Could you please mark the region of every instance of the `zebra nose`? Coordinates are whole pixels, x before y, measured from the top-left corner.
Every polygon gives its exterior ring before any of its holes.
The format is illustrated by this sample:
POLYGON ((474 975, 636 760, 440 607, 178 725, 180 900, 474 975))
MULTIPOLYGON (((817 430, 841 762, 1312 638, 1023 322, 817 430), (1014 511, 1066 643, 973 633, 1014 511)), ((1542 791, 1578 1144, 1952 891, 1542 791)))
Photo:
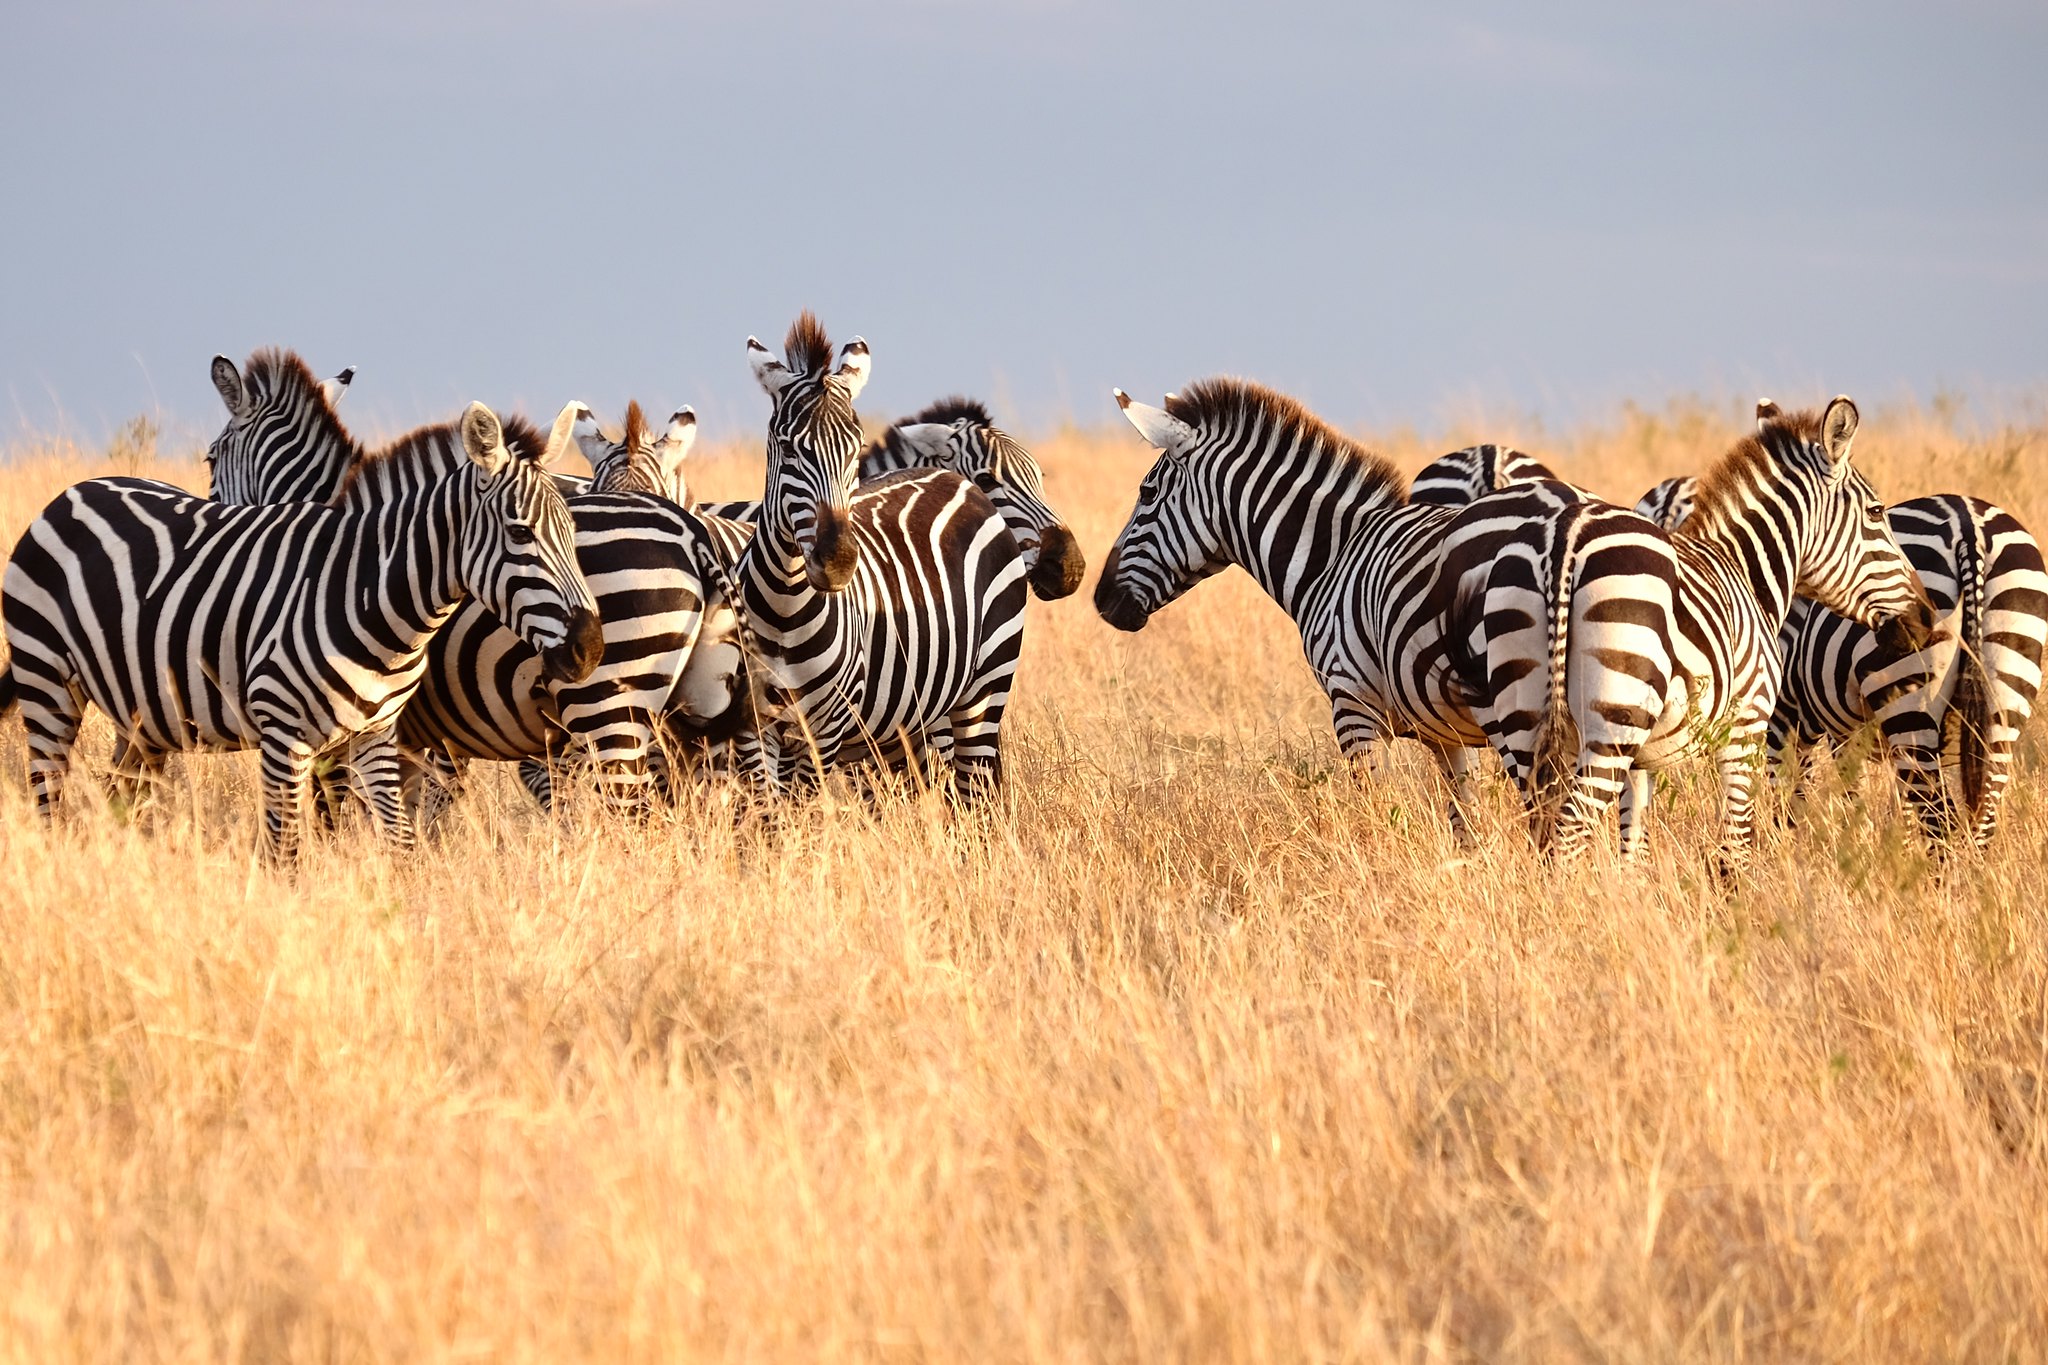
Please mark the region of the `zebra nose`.
POLYGON ((806 578, 811 587, 822 592, 836 592, 844 589, 854 574, 858 561, 858 544, 850 532, 850 519, 846 511, 822 502, 818 505, 811 548, 804 558, 806 578))
POLYGON ((1033 590, 1042 600, 1057 600, 1071 595, 1078 589, 1085 572, 1085 558, 1076 537, 1063 525, 1054 525, 1043 533, 1029 578, 1033 590))
POLYGON ((543 671, 556 682, 576 683, 588 678, 602 659, 604 648, 601 620, 596 612, 579 607, 572 612, 569 619, 567 637, 562 644, 542 652, 543 671))

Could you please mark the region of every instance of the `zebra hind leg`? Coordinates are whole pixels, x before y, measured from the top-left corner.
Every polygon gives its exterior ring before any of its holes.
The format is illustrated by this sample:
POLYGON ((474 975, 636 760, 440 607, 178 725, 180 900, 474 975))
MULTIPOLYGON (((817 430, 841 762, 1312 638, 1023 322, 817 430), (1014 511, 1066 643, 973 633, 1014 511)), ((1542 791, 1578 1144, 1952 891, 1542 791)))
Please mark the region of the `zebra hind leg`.
POLYGON ((1654 774, 1633 765, 1628 772, 1620 803, 1620 847, 1623 858, 1630 860, 1639 859, 1644 853, 1647 840, 1647 829, 1654 791, 1654 774))
POLYGON ((71 755, 84 717, 85 700, 70 679, 29 671, 25 655, 17 651, 12 665, 29 753, 28 780, 39 815, 51 818, 61 803, 70 768, 71 755))
POLYGON ((284 862, 296 859, 311 780, 313 752, 303 740, 265 733, 260 740, 262 798, 266 852, 273 861, 284 862))
POLYGON ((112 760, 111 786, 114 799, 120 809, 129 816, 138 815, 154 801, 160 789, 166 758, 165 752, 134 735, 125 735, 117 740, 112 760))
POLYGON ((403 764, 398 746, 389 729, 358 740, 350 752, 348 768, 352 778, 352 791, 365 802, 384 837, 395 847, 408 850, 416 845, 416 832, 406 797, 403 764))
POLYGON ((934 736, 950 748, 951 791, 958 802, 969 809, 990 806, 999 795, 1003 780, 1000 729, 1008 697, 1008 678, 1002 679, 1002 690, 984 694, 975 701, 950 713, 943 729, 934 736))

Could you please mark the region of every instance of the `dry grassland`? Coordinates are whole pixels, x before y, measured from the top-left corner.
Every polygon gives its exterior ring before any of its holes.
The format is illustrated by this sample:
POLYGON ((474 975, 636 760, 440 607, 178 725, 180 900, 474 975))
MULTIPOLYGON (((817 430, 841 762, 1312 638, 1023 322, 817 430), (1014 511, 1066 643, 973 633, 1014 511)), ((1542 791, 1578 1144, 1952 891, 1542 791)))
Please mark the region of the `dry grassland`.
MULTIPOLYGON (((1938 879, 1876 767, 1830 769, 1810 823, 1767 837, 1752 885, 1724 895, 1705 873, 1714 797, 1704 769, 1675 784, 1646 866, 1549 871, 1533 859, 1507 791, 1489 791, 1484 852, 1460 857, 1419 753, 1363 787, 1339 771, 1327 714, 1281 613, 1235 573, 1200 588, 1133 638, 1102 625, 1085 597, 1033 606, 1009 745, 1008 807, 987 823, 953 823, 929 801, 810 812, 769 840, 710 807, 618 830, 586 798, 550 821, 499 771, 415 857, 329 840, 291 872, 256 863, 254 761, 243 755, 186 759, 165 802, 130 824, 80 786, 71 817, 46 831, 25 806, 19 721, 0 725, 0 1355, 10 1360, 1928 1360, 2041 1360, 2048 1351, 2048 811, 2041 726, 2030 731, 2000 844, 1938 879)), ((1975 426, 1951 412, 1868 408, 1858 456, 1891 499, 1951 488, 1994 497, 2048 532, 2048 424, 1975 426)), ((1615 496, 1708 462, 1744 424, 1734 402, 1683 406, 1520 442, 1615 496)), ((1148 455, 1122 429, 1040 436, 1050 493, 1100 563, 1148 455)), ((189 482, 202 471, 139 440, 114 457, 18 440, 0 474, 0 528, 8 544, 59 486, 121 463, 189 482)), ((1486 431, 1371 434, 1407 468, 1486 431)), ((748 493, 759 463, 728 451, 707 462, 706 496, 748 493)), ((103 762, 111 735, 96 721, 84 752, 103 762)))

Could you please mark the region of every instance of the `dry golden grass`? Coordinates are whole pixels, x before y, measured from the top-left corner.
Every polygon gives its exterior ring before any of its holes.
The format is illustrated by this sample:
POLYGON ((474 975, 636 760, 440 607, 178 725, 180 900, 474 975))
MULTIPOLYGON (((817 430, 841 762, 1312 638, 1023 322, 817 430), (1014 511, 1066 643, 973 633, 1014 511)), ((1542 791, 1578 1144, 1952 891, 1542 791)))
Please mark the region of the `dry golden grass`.
MULTIPOLYGON (((1877 769, 1833 775, 1810 823, 1767 839, 1752 885, 1722 895, 1703 869, 1714 807, 1706 773, 1676 784, 1644 868, 1539 866, 1496 783, 1483 853, 1458 858, 1419 755, 1368 787, 1346 778, 1288 622, 1239 574, 1205 585, 1135 638, 1110 632, 1086 600, 1035 604, 1009 740, 1009 807, 986 824, 954 824, 929 802, 807 813, 769 841, 705 810, 618 831, 586 800, 547 820, 498 772, 415 857, 326 841, 294 872, 256 863, 253 764, 245 755, 186 759, 165 802, 129 825, 90 795, 51 830, 26 809, 19 722, 0 727, 0 1180, 0 1348, 12 1360, 1234 1359, 2034 1360, 2048 1352, 2048 957, 2040 888, 2048 836, 2037 727, 1996 849, 1937 880, 1877 769)), ((1858 451, 1888 496, 1956 488, 1996 497, 2048 529, 2041 426, 1966 432, 1939 413, 1868 411, 1858 451)), ((1620 495, 1709 460, 1743 424, 1735 403, 1630 415, 1546 443, 1568 474, 1620 495)), ((1050 490, 1098 561, 1127 508, 1146 453, 1122 430, 1040 438, 1050 490)), ((18 448, 0 477, 0 524, 10 543, 51 492, 108 464, 66 448, 18 448)), ((711 460, 706 494, 744 494, 757 466, 733 454, 711 460)), ((1481 431, 1384 441, 1406 468, 1481 431)), ((121 460, 189 481, 199 470, 129 444, 121 460)))

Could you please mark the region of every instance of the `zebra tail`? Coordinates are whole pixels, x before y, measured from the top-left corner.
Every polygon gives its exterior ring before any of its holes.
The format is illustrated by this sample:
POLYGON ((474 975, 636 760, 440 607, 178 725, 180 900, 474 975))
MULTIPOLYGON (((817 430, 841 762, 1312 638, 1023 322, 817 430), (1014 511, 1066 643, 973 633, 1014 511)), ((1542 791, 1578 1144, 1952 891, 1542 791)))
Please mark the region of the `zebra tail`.
POLYGON ((1958 740, 1961 784, 1966 807, 1973 816, 1979 812, 1984 793, 1988 742, 1991 724, 1991 689, 1984 662, 1985 560, 1981 521, 1970 513, 1966 535, 1960 539, 1964 561, 1959 574, 1959 665, 1961 669, 1951 707, 1960 718, 1958 740))
POLYGON ((1561 522, 1553 546, 1554 562, 1550 593, 1546 640, 1548 692, 1534 742, 1527 795, 1532 804, 1559 790, 1567 775, 1575 766, 1577 745, 1568 697, 1569 628, 1575 560, 1576 532, 1586 504, 1575 504, 1561 522))
POLYGON ((1441 618, 1440 630, 1448 673, 1445 692, 1451 700, 1470 710, 1483 703, 1491 692, 1484 658, 1474 653, 1470 647, 1475 599, 1483 594, 1482 587, 1461 585, 1441 618))

